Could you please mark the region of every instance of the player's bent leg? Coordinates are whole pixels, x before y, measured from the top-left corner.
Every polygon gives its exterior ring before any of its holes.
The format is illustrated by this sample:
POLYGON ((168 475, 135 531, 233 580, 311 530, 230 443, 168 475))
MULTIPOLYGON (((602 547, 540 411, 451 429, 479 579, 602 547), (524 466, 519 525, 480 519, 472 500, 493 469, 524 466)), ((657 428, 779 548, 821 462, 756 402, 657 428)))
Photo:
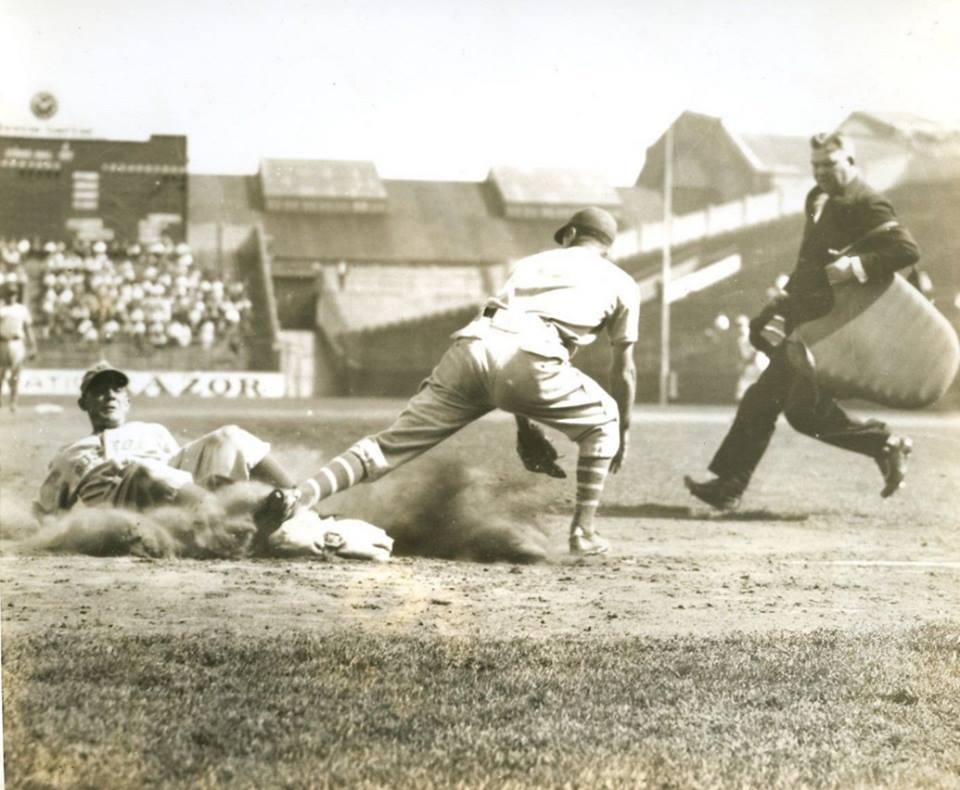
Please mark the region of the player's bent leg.
POLYGON ((315 486, 320 500, 365 481, 373 481, 414 459, 494 408, 487 401, 484 389, 479 383, 483 378, 483 345, 477 342, 459 341, 452 346, 391 426, 381 432, 363 439, 325 465, 313 479, 299 485, 301 489, 315 486))
POLYGON ((502 393, 500 405, 560 431, 578 444, 577 499, 570 527, 569 545, 571 552, 581 554, 599 554, 608 550, 609 544, 599 536, 594 526, 594 520, 611 462, 619 447, 619 417, 616 402, 604 389, 591 378, 565 361, 518 355, 511 367, 512 375, 506 378, 515 384, 509 391, 502 393))
POLYGON ((414 459, 489 411, 486 407, 479 409, 469 404, 457 405, 445 402, 441 408, 436 400, 425 409, 421 390, 417 404, 413 402, 389 428, 375 435, 364 438, 326 464, 307 485, 315 484, 318 501, 348 489, 357 484, 376 480, 414 459))
POLYGON ((249 480, 253 471, 266 459, 270 451, 270 445, 247 431, 235 425, 226 425, 185 445, 168 463, 172 467, 189 472, 202 487, 224 478, 234 481, 249 480))

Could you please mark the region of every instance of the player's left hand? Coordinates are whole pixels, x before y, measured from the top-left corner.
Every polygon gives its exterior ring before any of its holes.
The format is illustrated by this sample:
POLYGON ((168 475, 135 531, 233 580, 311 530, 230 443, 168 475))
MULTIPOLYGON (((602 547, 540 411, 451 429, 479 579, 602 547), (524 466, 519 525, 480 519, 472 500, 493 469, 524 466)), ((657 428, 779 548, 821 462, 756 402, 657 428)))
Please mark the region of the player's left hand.
POLYGON ((517 442, 516 447, 518 455, 524 466, 530 472, 546 474, 551 477, 558 478, 566 478, 566 473, 557 463, 559 455, 552 443, 540 427, 532 423, 524 417, 517 416, 517 442))

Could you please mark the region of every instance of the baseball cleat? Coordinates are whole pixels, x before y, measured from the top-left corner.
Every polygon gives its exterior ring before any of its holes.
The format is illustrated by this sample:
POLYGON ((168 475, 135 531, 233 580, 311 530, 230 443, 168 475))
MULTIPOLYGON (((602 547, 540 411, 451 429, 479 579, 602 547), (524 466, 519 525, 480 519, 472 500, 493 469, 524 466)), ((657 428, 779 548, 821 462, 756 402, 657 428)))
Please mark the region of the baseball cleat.
POLYGON ((293 516, 303 494, 296 488, 275 488, 260 503, 254 511, 253 519, 256 530, 253 542, 253 548, 258 553, 263 553, 266 548, 269 537, 281 527, 283 523, 293 516))
POLYGON ((610 547, 608 542, 601 537, 595 532, 591 532, 588 536, 582 528, 577 528, 571 534, 569 538, 569 549, 571 554, 583 556, 592 556, 606 553, 610 547))
POLYGON ((907 470, 908 457, 912 451, 912 442, 909 438, 890 436, 881 453, 876 460, 884 479, 884 486, 881 492, 882 498, 887 498, 903 487, 907 470))
POLYGON ((688 476, 684 476, 684 484, 692 495, 716 509, 723 511, 733 511, 739 506, 742 494, 742 488, 735 480, 718 477, 704 482, 697 482, 688 476))

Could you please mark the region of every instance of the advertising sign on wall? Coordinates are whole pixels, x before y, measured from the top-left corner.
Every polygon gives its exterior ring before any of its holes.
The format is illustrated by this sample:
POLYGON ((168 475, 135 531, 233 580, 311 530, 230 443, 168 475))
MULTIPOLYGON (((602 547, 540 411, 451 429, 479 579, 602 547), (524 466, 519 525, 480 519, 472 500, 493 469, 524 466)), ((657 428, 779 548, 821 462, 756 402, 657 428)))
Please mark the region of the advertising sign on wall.
MULTIPOLYGON (((285 396, 284 376, 280 373, 266 372, 196 371, 192 372, 178 371, 132 371, 127 373, 130 379, 129 391, 135 395, 154 396, 249 398, 280 398, 285 396)), ((77 395, 84 370, 58 369, 26 369, 21 372, 20 392, 27 395, 77 395)))

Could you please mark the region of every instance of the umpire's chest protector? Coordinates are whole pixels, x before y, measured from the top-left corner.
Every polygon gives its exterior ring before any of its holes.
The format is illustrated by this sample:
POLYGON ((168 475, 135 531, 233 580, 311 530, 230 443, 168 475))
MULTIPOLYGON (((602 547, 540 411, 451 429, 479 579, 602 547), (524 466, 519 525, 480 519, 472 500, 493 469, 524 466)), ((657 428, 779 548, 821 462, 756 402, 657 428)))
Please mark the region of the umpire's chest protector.
POLYGON ((960 364, 960 344, 952 326, 936 308, 899 274, 861 284, 845 284, 834 287, 833 309, 827 315, 797 327, 790 339, 801 341, 809 351, 818 382, 836 398, 861 398, 894 408, 921 408, 932 404, 942 396, 955 378, 960 364))

